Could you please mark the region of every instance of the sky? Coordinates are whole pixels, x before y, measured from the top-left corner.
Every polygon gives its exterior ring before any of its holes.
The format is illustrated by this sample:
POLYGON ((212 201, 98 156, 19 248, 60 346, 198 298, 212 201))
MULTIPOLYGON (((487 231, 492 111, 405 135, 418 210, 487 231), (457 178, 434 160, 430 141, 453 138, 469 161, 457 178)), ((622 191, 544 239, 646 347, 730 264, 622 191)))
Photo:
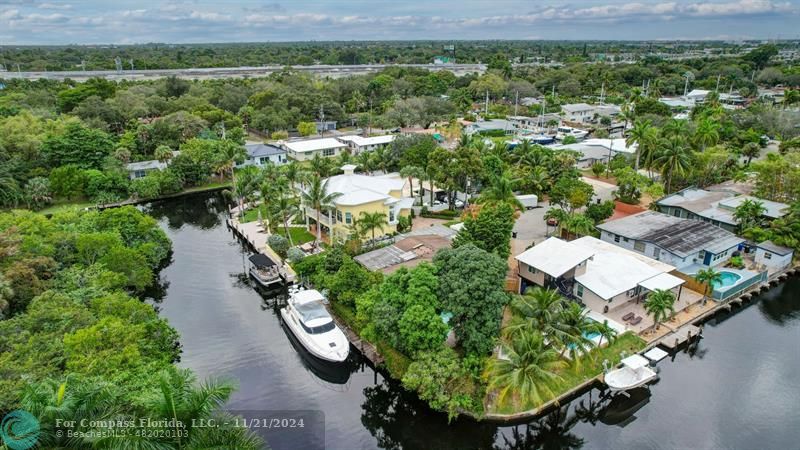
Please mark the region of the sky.
POLYGON ((135 1, 125 0, 0 0, 0 45, 27 44, 97 44, 243 42, 328 40, 483 39, 663 40, 684 39, 800 39, 800 0, 714 0, 707 2, 696 0, 571 0, 278 0, 272 1, 236 0, 135 1))

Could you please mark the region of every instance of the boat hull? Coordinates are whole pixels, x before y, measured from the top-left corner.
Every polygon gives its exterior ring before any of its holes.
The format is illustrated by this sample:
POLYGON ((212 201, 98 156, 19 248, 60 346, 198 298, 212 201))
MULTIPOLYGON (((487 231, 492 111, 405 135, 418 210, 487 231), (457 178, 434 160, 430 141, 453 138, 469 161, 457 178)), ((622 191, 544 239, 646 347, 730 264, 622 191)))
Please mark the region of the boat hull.
POLYGON ((272 287, 283 283, 283 278, 279 277, 267 280, 260 276, 258 274, 252 267, 249 271, 250 277, 256 281, 260 286, 265 287, 272 287))
POLYGON ((609 387, 612 392, 620 392, 641 387, 654 380, 657 376, 656 372, 648 368, 642 368, 640 372, 631 370, 626 368, 622 368, 610 372, 605 375, 604 380, 605 384, 609 387))
POLYGON ((349 347, 344 353, 322 352, 308 342, 306 334, 299 325, 294 323, 289 316, 289 314, 285 308, 281 308, 280 312, 284 323, 289 329, 300 344, 307 350, 310 355, 325 361, 338 363, 346 360, 349 355, 349 347))

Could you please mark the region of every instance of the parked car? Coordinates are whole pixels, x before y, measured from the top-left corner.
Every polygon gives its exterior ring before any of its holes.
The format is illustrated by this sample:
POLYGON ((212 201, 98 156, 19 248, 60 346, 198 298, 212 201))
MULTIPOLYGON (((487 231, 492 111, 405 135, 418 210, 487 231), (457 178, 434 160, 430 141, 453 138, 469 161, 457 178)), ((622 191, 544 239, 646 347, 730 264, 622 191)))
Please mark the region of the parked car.
POLYGON ((547 225, 550 226, 556 227, 559 223, 557 219, 555 218, 551 218, 547 219, 547 225))

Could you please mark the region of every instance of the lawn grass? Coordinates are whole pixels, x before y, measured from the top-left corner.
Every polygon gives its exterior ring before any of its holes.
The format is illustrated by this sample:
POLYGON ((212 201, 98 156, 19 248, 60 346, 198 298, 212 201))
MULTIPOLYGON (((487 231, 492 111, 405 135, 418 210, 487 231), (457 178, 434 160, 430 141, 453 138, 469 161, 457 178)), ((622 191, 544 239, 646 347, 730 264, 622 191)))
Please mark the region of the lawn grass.
POLYGON ((603 371, 603 361, 608 360, 611 367, 617 366, 621 359, 620 353, 624 351, 626 356, 639 352, 646 346, 646 342, 637 335, 630 331, 618 336, 614 343, 604 347, 592 350, 590 354, 580 358, 580 365, 571 361, 569 366, 556 372, 560 379, 548 386, 554 395, 543 394, 542 403, 535 403, 529 399, 525 401, 518 401, 516 406, 511 400, 513 396, 509 395, 508 400, 502 405, 494 405, 493 413, 508 414, 535 409, 555 398, 560 396, 587 381, 600 375, 603 371))
POLYGON ((254 221, 258 220, 258 212, 260 209, 262 219, 266 219, 268 216, 267 211, 265 205, 258 205, 258 207, 247 209, 244 213, 240 220, 241 223, 245 223, 254 221))

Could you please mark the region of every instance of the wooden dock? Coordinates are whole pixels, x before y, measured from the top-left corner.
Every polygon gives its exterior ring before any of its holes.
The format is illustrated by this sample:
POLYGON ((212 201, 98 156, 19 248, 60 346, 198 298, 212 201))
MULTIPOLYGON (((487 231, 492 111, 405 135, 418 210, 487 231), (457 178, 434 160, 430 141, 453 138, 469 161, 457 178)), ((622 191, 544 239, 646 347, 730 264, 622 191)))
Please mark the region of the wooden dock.
POLYGON ((674 350, 675 349, 684 343, 693 339, 700 335, 702 331, 699 327, 690 323, 682 326, 661 338, 658 343, 662 346, 670 350, 674 350))
POLYGON ((267 241, 270 234, 264 231, 257 222, 240 223, 237 218, 229 218, 227 221, 229 227, 240 237, 249 243, 256 252, 263 254, 273 261, 279 268, 279 272, 287 284, 293 284, 297 279, 297 274, 289 265, 284 263, 282 259, 267 245, 267 241))

